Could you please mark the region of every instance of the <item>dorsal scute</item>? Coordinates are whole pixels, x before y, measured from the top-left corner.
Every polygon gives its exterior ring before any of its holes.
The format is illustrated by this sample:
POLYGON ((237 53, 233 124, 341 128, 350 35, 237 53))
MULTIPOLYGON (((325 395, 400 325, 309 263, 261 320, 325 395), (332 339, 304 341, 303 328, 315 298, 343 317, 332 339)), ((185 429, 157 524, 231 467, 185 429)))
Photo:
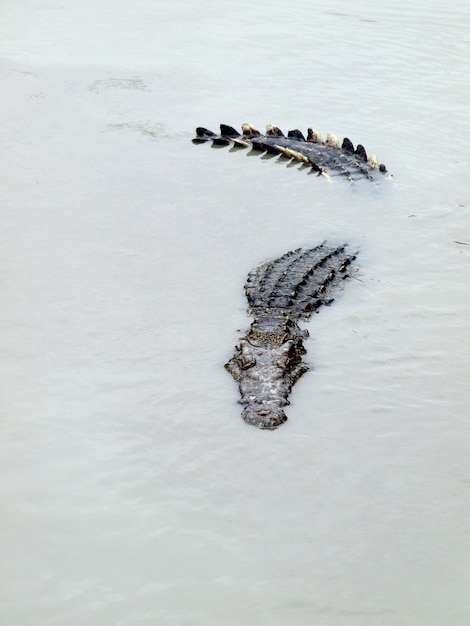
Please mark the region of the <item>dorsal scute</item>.
POLYGON ((345 137, 343 140, 341 148, 346 151, 354 153, 354 146, 352 142, 349 138, 345 137))
POLYGON ((368 161, 368 159, 366 151, 363 145, 362 144, 358 144, 356 148, 355 153, 360 159, 366 162, 368 161))
POLYGON ((322 137, 318 130, 312 127, 309 127, 307 133, 307 141, 313 143, 318 143, 322 144, 323 142, 322 137))
POLYGON ((266 136, 269 137, 284 137, 284 134, 280 128, 272 124, 267 124, 266 129, 266 136))
POLYGON ((221 136, 226 137, 239 137, 240 135, 239 131, 234 128, 231 126, 224 124, 220 124, 220 128, 221 136))
POLYGON ((287 137, 299 141, 305 142, 306 140, 302 132, 298 129, 292 129, 294 130, 289 130, 288 133, 287 137))
MULTIPOLYGON (((387 173, 385 165, 379 163, 374 154, 369 159, 363 144, 358 144, 356 148, 350 139, 346 137, 341 141, 333 133, 328 133, 327 138, 324 142, 320 133, 313 127, 308 128, 306 140, 301 130, 296 129, 290 130, 286 136, 279 127, 271 123, 266 126, 265 134, 261 133, 253 124, 243 123, 241 132, 228 124, 220 124, 220 134, 216 134, 203 127, 198 127, 193 142, 198 143, 212 142, 215 146, 226 146, 231 145, 236 148, 251 148, 257 152, 278 155, 301 162, 326 177, 336 175, 344 177, 351 183, 361 179, 376 181, 375 173, 387 173)), ((387 178, 393 178, 390 174, 387 178)))
POLYGON ((331 133, 328 133, 327 136, 325 143, 327 145, 334 148, 339 149, 342 147, 338 138, 335 134, 331 133))
POLYGON ((245 291, 251 310, 277 312, 297 318, 307 318, 310 312, 332 302, 334 293, 341 285, 343 280, 349 276, 351 262, 355 257, 347 252, 345 245, 333 246, 323 243, 312 249, 298 249, 261 265, 249 273, 245 287, 245 291))
POLYGON ((247 138, 257 137, 261 136, 261 134, 259 130, 253 125, 249 123, 245 123, 243 124, 242 125, 242 132, 244 137, 247 138))

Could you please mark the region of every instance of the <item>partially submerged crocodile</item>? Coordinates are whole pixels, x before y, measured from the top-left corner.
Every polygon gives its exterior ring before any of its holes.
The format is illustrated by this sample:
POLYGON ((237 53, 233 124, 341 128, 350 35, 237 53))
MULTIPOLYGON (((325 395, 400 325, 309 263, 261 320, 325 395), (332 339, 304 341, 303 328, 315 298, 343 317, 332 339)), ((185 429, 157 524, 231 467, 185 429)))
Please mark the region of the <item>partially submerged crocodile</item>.
POLYGON ((236 148, 252 147, 256 151, 271 153, 297 160, 312 168, 320 175, 338 175, 346 177, 350 182, 363 178, 373 181, 378 175, 387 173, 385 165, 379 163, 374 154, 368 157, 365 148, 360 144, 355 148, 350 139, 344 138, 341 143, 334 134, 328 134, 325 142, 315 129, 309 127, 306 139, 299 129, 289 131, 287 138, 277 126, 268 124, 265 136, 251 124, 243 124, 241 133, 232 127, 221 123, 219 135, 203 127, 197 127, 193 143, 204 143, 210 141, 217 146, 232 145, 236 148))
POLYGON ((302 340, 308 336, 308 331, 299 328, 298 320, 307 320, 320 306, 332 304, 334 292, 342 286, 344 279, 350 277, 355 256, 347 253, 346 245, 334 246, 323 243, 313 248, 291 251, 277 259, 264 263, 249 273, 245 287, 245 291, 250 307, 248 311, 254 318, 249 331, 237 344, 235 353, 225 366, 238 383, 241 396, 240 404, 245 405, 241 415, 246 422, 262 429, 273 430, 287 420, 283 407, 289 403, 288 396, 293 386, 309 368, 301 359, 306 352, 302 340))

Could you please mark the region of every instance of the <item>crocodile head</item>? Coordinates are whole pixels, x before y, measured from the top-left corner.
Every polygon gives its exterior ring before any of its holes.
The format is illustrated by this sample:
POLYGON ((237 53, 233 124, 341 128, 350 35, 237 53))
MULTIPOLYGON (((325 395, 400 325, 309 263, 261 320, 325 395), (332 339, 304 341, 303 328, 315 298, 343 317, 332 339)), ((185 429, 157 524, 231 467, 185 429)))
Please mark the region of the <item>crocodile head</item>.
POLYGON ((287 399, 293 385, 308 368, 301 360, 301 356, 305 351, 302 345, 301 338, 287 340, 280 344, 260 340, 260 334, 257 334, 257 341, 242 339, 236 346, 237 351, 232 359, 226 364, 226 368, 238 382, 241 396, 239 403, 245 406, 241 415, 246 422, 261 429, 274 430, 288 419, 282 407, 290 403, 287 399))

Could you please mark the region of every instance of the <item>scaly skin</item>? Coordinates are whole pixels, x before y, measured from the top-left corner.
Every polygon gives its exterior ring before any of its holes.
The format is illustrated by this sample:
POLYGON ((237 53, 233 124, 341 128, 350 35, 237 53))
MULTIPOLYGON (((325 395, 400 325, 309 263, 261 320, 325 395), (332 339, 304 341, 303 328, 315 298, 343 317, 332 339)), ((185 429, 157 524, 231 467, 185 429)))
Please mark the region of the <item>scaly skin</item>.
POLYGON ((259 428, 273 430, 288 419, 282 408, 289 403, 288 398, 293 385, 309 368, 302 360, 302 355, 306 352, 302 342, 305 333, 293 322, 288 331, 281 325, 287 323, 279 319, 273 321, 273 331, 260 331, 256 329, 256 322, 253 323, 249 332, 236 346, 236 353, 225 366, 238 383, 241 396, 240 403, 244 405, 242 416, 246 422, 259 428))
POLYGON ((342 286, 344 280, 350 276, 351 264, 355 257, 347 254, 344 245, 335 247, 324 243, 314 248, 306 250, 298 249, 270 262, 262 264, 248 275, 245 291, 250 305, 249 311, 254 317, 249 331, 236 346, 236 352, 225 366, 238 384, 241 397, 239 401, 244 406, 242 417, 248 423, 262 429, 274 430, 288 419, 284 411, 292 387, 309 368, 301 359, 306 352, 302 341, 309 333, 299 327, 297 320, 307 320, 321 305, 329 305, 333 301, 332 294, 342 286))
POLYGON ((374 181, 387 172, 385 165, 379 163, 374 154, 368 158, 365 148, 359 143, 355 149, 350 139, 345 138, 341 143, 334 134, 329 134, 324 142, 317 130, 308 128, 307 138, 298 130, 290 130, 286 138, 279 128, 271 124, 267 125, 266 134, 262 135, 259 130, 250 124, 243 124, 241 133, 232 127, 221 123, 219 135, 203 127, 197 127, 193 143, 204 143, 210 141, 217 145, 233 145, 240 148, 252 147, 254 150, 276 154, 301 162, 309 166, 321 176, 337 175, 345 177, 351 182, 362 179, 374 181))

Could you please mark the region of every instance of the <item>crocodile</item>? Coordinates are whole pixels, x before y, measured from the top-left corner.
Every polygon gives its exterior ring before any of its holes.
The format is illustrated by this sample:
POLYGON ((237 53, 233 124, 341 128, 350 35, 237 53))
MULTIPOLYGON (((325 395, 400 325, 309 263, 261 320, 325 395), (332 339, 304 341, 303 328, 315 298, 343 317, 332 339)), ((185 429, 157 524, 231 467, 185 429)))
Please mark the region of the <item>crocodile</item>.
POLYGON ((302 358, 306 351, 302 340, 308 336, 308 331, 299 327, 299 321, 305 321, 323 305, 330 305, 334 300, 333 295, 356 270, 352 263, 356 256, 347 252, 347 245, 334 245, 324 242, 315 247, 307 249, 299 248, 273 260, 263 263, 248 274, 245 290, 249 306, 248 313, 254 317, 249 330, 237 343, 233 357, 224 366, 239 385, 240 397, 239 403, 243 405, 242 417, 248 423, 261 429, 274 430, 287 420, 283 407, 289 404, 288 397, 293 386, 309 368, 302 358))
POLYGON ((196 128, 196 137, 192 140, 195 144, 210 142, 216 146, 224 146, 231 145, 235 148, 249 148, 261 152, 297 160, 318 174, 326 177, 336 175, 344 177, 352 183, 363 178, 374 182, 382 175, 387 175, 387 169, 384 164, 380 164, 375 155, 368 156, 363 144, 358 144, 355 148, 350 138, 344 138, 341 143, 334 134, 329 133, 324 141, 318 131, 313 128, 308 129, 306 139, 301 131, 297 129, 288 131, 287 138, 278 127, 272 124, 267 124, 265 136, 256 127, 247 123, 242 126, 242 133, 227 124, 220 124, 220 135, 203 127, 196 128))

